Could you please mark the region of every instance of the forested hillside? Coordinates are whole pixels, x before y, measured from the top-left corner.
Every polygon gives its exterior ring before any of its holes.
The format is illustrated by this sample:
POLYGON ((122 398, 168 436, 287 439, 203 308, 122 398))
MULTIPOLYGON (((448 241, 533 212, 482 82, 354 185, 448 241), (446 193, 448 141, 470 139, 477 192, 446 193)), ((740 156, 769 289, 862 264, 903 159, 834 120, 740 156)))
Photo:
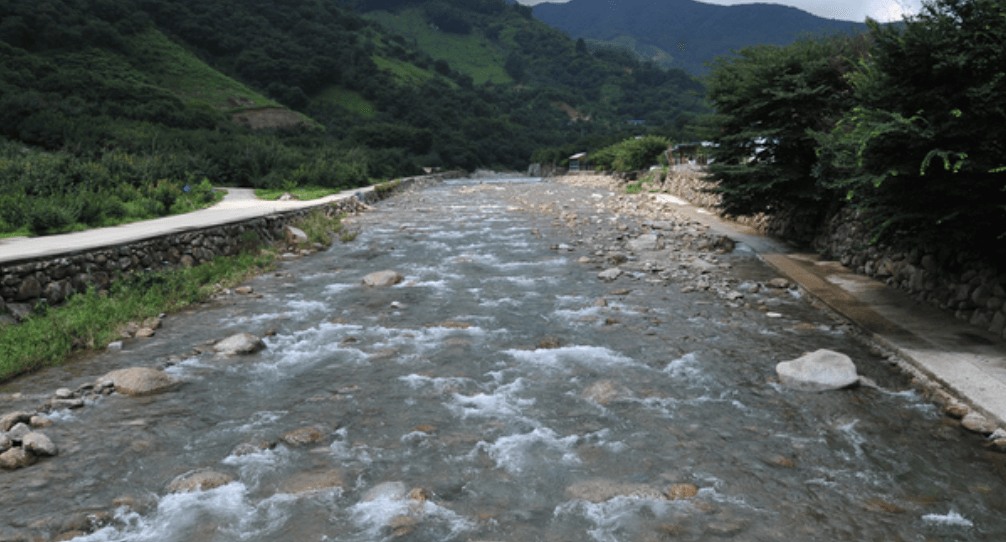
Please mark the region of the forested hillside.
POLYGON ((534 14, 539 19, 576 37, 624 46, 664 66, 681 68, 693 74, 704 75, 709 71, 704 63, 742 47, 764 44, 786 45, 795 41, 800 35, 830 33, 839 31, 858 32, 867 30, 865 24, 821 18, 793 7, 764 3, 755 3, 727 6, 709 4, 691 0, 626 0, 613 4, 608 0, 573 0, 567 3, 543 3, 533 6, 534 14))
MULTIPOLYGON (((618 51, 594 51, 532 18, 531 9, 497 0, 457 0, 415 4, 357 2, 357 9, 400 16, 402 10, 444 42, 465 38, 493 53, 485 59, 469 54, 468 62, 424 50, 415 35, 409 39, 357 14, 352 6, 329 0, 0 0, 0 183, 3 189, 0 234, 55 231, 78 224, 100 224, 134 204, 128 195, 116 204, 111 194, 124 182, 149 199, 158 185, 171 194, 206 177, 212 184, 358 186, 376 178, 417 173, 422 166, 524 168, 536 148, 567 144, 582 137, 606 140, 644 131, 677 136, 702 109, 703 86, 680 71, 668 71, 618 51), (481 77, 471 65, 501 63, 506 77, 481 77), (84 210, 78 201, 94 201, 84 210), (643 127, 626 123, 643 119, 643 127)), ((164 205, 141 204, 152 215, 171 212, 171 196, 164 205)))

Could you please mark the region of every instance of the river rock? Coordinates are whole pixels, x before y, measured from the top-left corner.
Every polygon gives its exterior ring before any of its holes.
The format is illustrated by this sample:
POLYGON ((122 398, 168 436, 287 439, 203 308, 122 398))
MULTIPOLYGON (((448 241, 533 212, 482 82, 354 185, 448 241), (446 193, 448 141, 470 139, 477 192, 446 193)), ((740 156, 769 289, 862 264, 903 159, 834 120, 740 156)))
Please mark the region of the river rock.
POLYGON ((0 468, 4 469, 13 470, 29 466, 37 462, 37 457, 33 454, 21 447, 14 447, 0 454, 0 468))
POLYGON ((858 382, 858 377, 855 365, 849 357, 841 353, 825 349, 821 349, 791 361, 781 362, 775 367, 780 381, 784 386, 801 391, 824 391, 835 390, 852 386, 858 382))
POLYGON ((253 287, 247 286, 242 286, 234 289, 234 293, 240 295, 248 295, 254 292, 253 287))
POLYGON ((602 280, 607 281, 611 281, 616 279, 622 274, 622 270, 617 267, 602 271, 596 276, 602 280))
POLYGON ((227 484, 234 481, 234 477, 228 474, 208 469, 200 469, 183 474, 177 477, 169 484, 168 489, 169 493, 186 493, 200 491, 208 491, 227 484))
POLYGON ((248 333, 240 333, 231 336, 216 343, 213 347, 214 351, 225 354, 230 355, 240 354, 241 355, 253 354, 266 348, 265 343, 259 338, 248 333))
POLYGON ((301 446, 321 441, 323 437, 322 433, 316 429, 311 427, 306 427, 291 431, 283 435, 280 440, 289 445, 294 446, 301 446))
POLYGON ((32 432, 23 437, 22 446, 27 450, 38 456, 54 456, 58 455, 58 449, 54 443, 44 434, 37 432, 32 432))
POLYGON ((22 422, 15 425, 11 429, 7 434, 12 441, 16 443, 22 442, 25 436, 32 432, 30 426, 22 422))
POLYGON ((0 453, 5 452, 13 446, 13 443, 9 437, 9 436, 4 433, 0 433, 0 453))
POLYGON ((287 225, 284 230, 286 242, 289 244, 298 244, 307 243, 309 240, 307 234, 302 230, 291 225, 287 225))
POLYGON ((991 435, 997 428, 996 424, 979 413, 971 411, 962 419, 961 424, 970 431, 986 435, 991 435))
POLYGON ((605 479, 591 479, 575 483, 566 488, 566 493, 573 499, 584 500, 593 503, 600 503, 619 496, 624 496, 666 501, 667 497, 661 491, 647 484, 623 482, 605 479))
POLYGON ((147 327, 140 327, 134 334, 134 338, 148 338, 154 336, 156 332, 152 329, 147 327))
POLYGON ((790 283, 787 279, 779 277, 781 278, 775 278, 770 280, 767 285, 773 288, 782 289, 786 289, 790 287, 790 283))
POLYGON ((698 488, 691 484, 676 484, 665 490, 666 497, 673 500, 694 498, 698 493, 698 488))
POLYGON ((160 393, 168 391, 181 384, 181 381, 155 369, 142 367, 135 367, 113 371, 103 376, 99 381, 111 382, 118 393, 131 396, 140 396, 160 393))
POLYGON ((955 402, 948 403, 944 409, 944 412, 949 416, 957 419, 961 419, 967 415, 970 411, 969 407, 962 403, 954 401, 955 402))
POLYGON ((404 483, 399 481, 385 482, 381 483, 367 491, 362 498, 362 502, 368 502, 384 498, 391 500, 404 500, 407 496, 407 489, 404 483))
POLYGON ((279 492, 286 494, 299 494, 319 491, 335 487, 344 487, 341 475, 335 471, 317 471, 311 472, 297 473, 280 485, 279 492))
POLYGON ((588 387, 582 392, 581 397, 594 402, 600 405, 606 405, 613 401, 630 396, 631 392, 628 388, 618 383, 611 380, 602 380, 595 383, 588 387))
POLYGON ((662 247, 660 236, 653 233, 641 235, 635 239, 629 241, 629 245, 634 252, 653 251, 660 250, 662 247))
POLYGON ((0 430, 5 431, 9 431, 14 426, 19 423, 29 423, 33 414, 22 411, 15 411, 0 417, 0 430))
POLYGON ((362 281, 365 286, 376 287, 388 287, 400 283, 404 278, 402 275, 395 271, 391 270, 382 271, 371 273, 365 276, 362 281))
POLYGON ((41 428, 48 427, 54 423, 48 418, 40 415, 36 415, 32 416, 29 423, 32 428, 41 428))

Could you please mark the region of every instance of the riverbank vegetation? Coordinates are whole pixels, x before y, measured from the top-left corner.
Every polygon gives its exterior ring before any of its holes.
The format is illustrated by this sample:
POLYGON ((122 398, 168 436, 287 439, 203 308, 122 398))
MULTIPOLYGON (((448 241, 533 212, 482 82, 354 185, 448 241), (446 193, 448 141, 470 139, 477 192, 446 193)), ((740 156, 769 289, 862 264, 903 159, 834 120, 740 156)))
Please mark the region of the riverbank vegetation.
POLYGON ((870 34, 806 39, 786 47, 763 46, 742 49, 737 56, 719 59, 707 80, 709 103, 715 111, 707 136, 713 142, 711 172, 723 196, 723 209, 731 214, 788 213, 809 224, 817 224, 836 209, 849 204, 871 217, 875 240, 905 243, 938 254, 942 248, 980 253, 1001 262, 1006 251, 1006 121, 1006 48, 1006 7, 994 0, 935 0, 899 26, 870 23, 870 34))

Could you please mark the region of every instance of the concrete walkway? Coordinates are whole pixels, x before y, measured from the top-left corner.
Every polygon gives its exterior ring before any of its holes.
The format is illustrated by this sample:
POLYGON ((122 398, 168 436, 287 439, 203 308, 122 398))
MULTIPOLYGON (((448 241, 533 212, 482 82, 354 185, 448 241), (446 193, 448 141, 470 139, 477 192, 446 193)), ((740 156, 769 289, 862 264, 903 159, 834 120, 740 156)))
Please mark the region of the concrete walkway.
POLYGON ((137 242, 167 234, 178 233, 266 216, 280 212, 323 205, 333 201, 354 197, 357 192, 364 193, 372 191, 373 186, 348 191, 318 199, 305 201, 267 201, 256 198, 252 188, 225 188, 227 193, 222 201, 214 206, 189 213, 116 226, 57 235, 27 238, 0 239, 0 265, 37 258, 54 257, 71 252, 76 252, 137 242))
POLYGON ((934 307, 917 301, 904 292, 889 287, 875 279, 857 274, 835 261, 823 261, 815 254, 800 253, 783 243, 759 234, 750 228, 723 220, 711 213, 672 196, 656 193, 657 200, 675 204, 680 213, 710 226, 712 230, 748 245, 771 266, 842 315, 859 326, 879 342, 902 356, 930 378, 938 382, 971 406, 1002 425, 1006 424, 1006 343, 1002 338, 960 321, 934 307))

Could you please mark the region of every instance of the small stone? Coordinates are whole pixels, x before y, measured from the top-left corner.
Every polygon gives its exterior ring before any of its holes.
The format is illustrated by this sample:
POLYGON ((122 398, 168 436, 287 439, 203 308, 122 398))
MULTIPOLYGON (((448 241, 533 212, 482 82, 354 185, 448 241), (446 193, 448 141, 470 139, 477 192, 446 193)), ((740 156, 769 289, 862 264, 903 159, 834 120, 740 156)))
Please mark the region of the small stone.
POLYGON ((134 335, 135 338, 147 338, 151 337, 155 335, 155 330, 145 327, 144 327, 137 330, 134 335))
POLYGON ((990 435, 997 429, 996 424, 982 415, 976 412, 969 412, 961 421, 962 426, 971 431, 974 432, 986 435, 990 435))
POLYGON ((594 263, 592 259, 586 256, 585 256, 578 258, 577 262, 581 264, 587 264, 594 263))
POLYGON ((152 330, 156 330, 162 327, 163 322, 161 317, 152 317, 144 320, 142 327, 148 328, 152 330))
POLYGON ((16 443, 24 441, 23 438, 31 432, 30 426, 22 422, 17 424, 11 428, 8 432, 8 437, 16 443))
POLYGON ((58 398, 63 399, 71 398, 73 395, 73 391, 68 388, 58 388, 54 394, 54 396, 58 398))
POLYGON ((954 402, 946 405, 944 409, 944 413, 953 418, 957 419, 961 419, 965 417, 970 411, 969 407, 959 402, 954 402))
POLYGON ((616 279, 622 274, 622 270, 617 267, 602 271, 596 276, 602 280, 607 281, 611 281, 616 279))
POLYGON ((687 499, 695 497, 698 493, 698 488, 691 484, 676 484, 664 491, 666 495, 670 500, 687 499))
POLYGON ((37 457, 33 454, 21 447, 14 447, 0 454, 0 468, 9 470, 13 470, 29 466, 37 462, 37 457))
POLYGON ((155 394, 169 391, 183 382, 162 372, 151 368, 135 367, 110 372, 98 380, 105 382, 111 381, 118 393, 131 396, 139 396, 155 394))
POLYGON ((115 341, 113 342, 108 344, 106 348, 109 351, 121 351, 123 347, 123 342, 121 341, 115 341))
POLYGON ((317 442, 323 439, 322 433, 316 429, 311 427, 305 427, 288 432, 281 437, 281 440, 287 444, 293 446, 300 446, 317 442))
POLYGON ((177 477, 169 484, 168 489, 169 493, 186 493, 200 491, 208 491, 235 481, 232 475, 208 469, 200 469, 202 470, 191 471, 177 477))
POLYGON ((307 234, 302 230, 291 225, 287 225, 284 230, 286 242, 291 245, 296 244, 308 243, 309 241, 307 234))
POLYGON ((22 439, 22 446, 29 451, 38 456, 54 456, 58 455, 58 449, 54 443, 44 434, 36 432, 30 432, 22 439))
POLYGON ((53 423, 50 419, 44 416, 36 415, 32 416, 29 423, 32 428, 42 428, 47 427, 52 425, 53 423))
POLYGON ((0 433, 0 453, 4 452, 11 448, 13 444, 12 440, 4 433, 0 433))
POLYGON ((242 286, 234 289, 234 293, 241 295, 247 295, 253 293, 253 288, 249 286, 242 286))
POLYGON ((24 411, 15 411, 17 412, 12 412, 0 417, 0 430, 5 431, 10 431, 12 427, 13 427, 19 423, 26 423, 31 421, 32 414, 24 411))
POLYGON ((787 279, 779 277, 781 278, 775 278, 770 280, 767 284, 770 287, 780 289, 786 289, 790 287, 790 283, 787 279))
POLYGON ((626 398, 632 395, 630 390, 624 386, 612 380, 602 380, 595 383, 588 387, 582 392, 581 397, 585 399, 601 405, 607 405, 613 401, 626 398))
POLYGON ((993 441, 992 444, 995 449, 1001 452, 1006 452, 1006 438, 1000 438, 993 441))
POLYGON ((368 274, 362 279, 362 283, 366 286, 373 287, 388 287, 400 283, 404 278, 402 275, 395 271, 391 270, 385 270, 368 274))
POLYGON ((213 346, 213 350, 219 353, 230 355, 238 354, 243 355, 253 354, 266 348, 265 343, 259 338, 253 335, 246 333, 240 333, 231 336, 218 342, 213 346))
POLYGON ((341 475, 335 471, 317 471, 311 472, 297 473, 280 485, 279 492, 286 494, 296 494, 311 493, 335 487, 344 487, 341 475))
POLYGON ((71 399, 52 399, 50 402, 50 406, 54 409, 73 409, 82 408, 85 404, 84 400, 80 398, 75 398, 71 399))

